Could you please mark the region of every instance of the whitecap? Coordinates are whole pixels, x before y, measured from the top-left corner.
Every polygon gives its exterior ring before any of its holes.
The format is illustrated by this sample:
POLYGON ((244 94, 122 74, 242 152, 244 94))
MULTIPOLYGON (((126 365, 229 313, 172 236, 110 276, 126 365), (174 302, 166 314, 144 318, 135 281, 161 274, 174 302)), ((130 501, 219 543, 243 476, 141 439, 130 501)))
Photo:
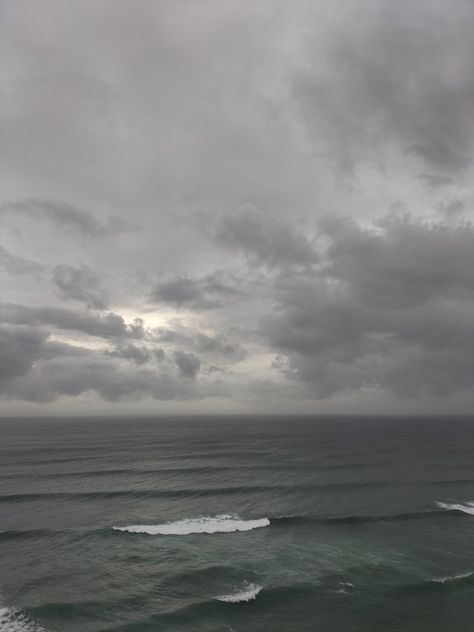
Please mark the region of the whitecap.
POLYGON ((451 503, 435 502, 439 507, 446 510, 455 511, 460 511, 474 516, 474 502, 470 501, 465 503, 451 503))
POLYGON ((230 594, 216 597, 215 599, 219 601, 230 603, 234 603, 247 602, 256 599, 257 595, 261 591, 263 587, 252 583, 250 583, 245 585, 242 589, 230 594))
POLYGON ((0 610, 0 628, 1 632, 45 632, 44 628, 38 625, 34 622, 23 612, 20 609, 3 607, 0 610))
POLYGON ((226 533, 248 531, 259 528, 265 527, 270 525, 270 519, 264 518, 249 520, 243 520, 238 516, 234 514, 220 514, 220 515, 195 518, 189 518, 167 523, 152 525, 131 525, 122 527, 114 526, 114 530, 125 532, 154 535, 180 535, 226 533))
POLYGON ((474 575, 474 572, 470 571, 472 572, 468 572, 440 578, 435 578, 430 580, 431 582, 445 584, 443 583, 451 582, 468 578, 474 575))

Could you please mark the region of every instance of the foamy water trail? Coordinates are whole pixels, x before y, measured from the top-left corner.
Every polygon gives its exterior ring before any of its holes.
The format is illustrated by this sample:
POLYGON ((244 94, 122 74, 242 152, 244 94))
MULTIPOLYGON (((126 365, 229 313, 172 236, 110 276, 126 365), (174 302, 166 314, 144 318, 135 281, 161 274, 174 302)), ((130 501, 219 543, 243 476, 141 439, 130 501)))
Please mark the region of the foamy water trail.
POLYGON ((258 594, 262 589, 262 587, 256 584, 250 583, 246 584, 244 588, 237 591, 228 595, 219 596, 215 598, 216 600, 229 603, 234 603, 247 602, 256 598, 258 594))
POLYGON ((470 501, 465 503, 451 503, 435 502, 439 507, 446 510, 455 511, 460 511, 474 516, 474 501, 470 501))
POLYGON ((232 514, 220 514, 220 515, 178 520, 179 521, 155 525, 131 525, 122 527, 114 526, 113 529, 118 531, 154 535, 179 535, 202 534, 241 532, 269 526, 271 521, 267 518, 263 518, 251 520, 242 520, 239 516, 232 514))
POLYGON ((16 608, 8 608, 4 607, 0 609, 0 632, 46 632, 43 627, 40 626, 34 622, 22 611, 16 608))

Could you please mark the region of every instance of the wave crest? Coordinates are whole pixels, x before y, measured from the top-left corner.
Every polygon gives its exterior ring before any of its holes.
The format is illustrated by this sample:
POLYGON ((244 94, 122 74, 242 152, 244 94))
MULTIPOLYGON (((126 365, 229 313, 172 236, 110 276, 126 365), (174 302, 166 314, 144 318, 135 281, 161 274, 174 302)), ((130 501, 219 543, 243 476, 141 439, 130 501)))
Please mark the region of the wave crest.
POLYGON ((421 592, 434 592, 455 591, 462 588, 467 585, 472 586, 474 582, 474 572, 470 571, 449 576, 427 579, 424 581, 414 584, 407 584, 401 588, 401 591, 406 593, 421 592))
POLYGON ((461 581, 472 578, 474 576, 474 572, 470 572, 462 573, 451 576, 444 577, 440 578, 435 578, 429 581, 432 583, 438 583, 443 584, 451 582, 461 581))
POLYGON ((436 502, 436 505, 441 508, 450 511, 459 511, 467 514, 474 515, 474 502, 472 501, 462 503, 450 503, 436 502))
POLYGON ((271 521, 267 518, 263 518, 250 520, 243 520, 238 516, 234 514, 221 514, 219 515, 188 519, 184 519, 173 522, 154 525, 131 525, 122 527, 114 526, 113 530, 131 533, 154 535, 179 535, 202 534, 227 533, 249 531, 258 528, 269 526, 271 521))
POLYGON ((436 510, 429 510, 392 514, 356 515, 326 516, 311 516, 297 515, 279 516, 271 517, 271 523, 274 525, 310 524, 333 525, 355 525, 369 523, 406 521, 413 520, 419 520, 431 518, 455 516, 462 517, 460 513, 448 514, 440 504, 440 509, 436 510))
POLYGON ((255 599, 263 587, 252 583, 250 583, 245 585, 243 589, 231 594, 216 597, 215 599, 222 602, 233 603, 247 602, 255 599))

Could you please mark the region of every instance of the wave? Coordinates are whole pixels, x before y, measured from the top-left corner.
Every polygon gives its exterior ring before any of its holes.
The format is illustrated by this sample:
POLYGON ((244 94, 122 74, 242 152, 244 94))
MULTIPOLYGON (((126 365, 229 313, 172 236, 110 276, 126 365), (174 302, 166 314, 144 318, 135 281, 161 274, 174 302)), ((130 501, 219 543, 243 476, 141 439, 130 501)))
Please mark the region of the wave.
POLYGON ((461 512, 467 514, 474 515, 474 502, 472 501, 462 503, 450 503, 436 502, 437 506, 444 510, 461 512))
POLYGON ((202 497, 224 495, 234 495, 252 493, 258 493, 269 491, 281 490, 281 487, 271 485, 269 486, 244 486, 209 488, 148 489, 114 490, 106 491, 84 492, 41 492, 25 494, 14 494, 0 495, 0 503, 6 503, 10 502, 15 503, 28 502, 40 500, 57 500, 76 501, 99 500, 119 498, 144 499, 147 498, 178 498, 195 496, 202 497))
POLYGON ((32 538, 36 538, 47 537, 56 532, 48 529, 13 530, 0 530, 0 541, 10 539, 32 538))
POLYGON ((133 525, 121 527, 114 526, 113 529, 117 531, 140 534, 157 535, 180 535, 226 533, 249 531, 258 528, 269 526, 271 521, 267 518, 263 518, 250 520, 243 520, 238 516, 234 514, 219 514, 221 515, 203 517, 190 519, 184 519, 173 522, 155 525, 133 525))
POLYGON ((263 611, 278 608, 283 600, 295 602, 295 609, 300 598, 315 595, 316 588, 312 585, 295 585, 263 588, 256 584, 249 584, 233 593, 219 597, 214 597, 187 603, 168 610, 146 616, 135 621, 131 624, 127 623, 105 628, 102 632, 134 632, 141 630, 156 629, 162 630, 175 629, 195 629, 196 621, 209 620, 228 616, 228 609, 234 604, 245 608, 248 602, 253 601, 257 595, 261 593, 256 602, 248 605, 257 613, 259 609, 259 603, 263 611))
MULTIPOLYGON (((474 503, 465 505, 438 503, 439 509, 395 514, 355 515, 327 516, 282 515, 245 520, 233 513, 195 518, 187 518, 172 522, 157 524, 143 524, 112 527, 114 531, 155 535, 186 535, 196 533, 220 533, 239 531, 248 531, 261 527, 271 526, 275 528, 288 526, 307 525, 337 526, 420 520, 438 518, 457 519, 468 518, 467 514, 474 515, 474 503)), ((93 528, 11 530, 0 530, 0 540, 31 538, 45 538, 68 532, 76 534, 97 534, 105 537, 111 534, 111 528, 102 526, 93 528)))
MULTIPOLYGON (((114 531, 155 535, 186 535, 196 533, 212 533, 242 531, 247 531, 262 527, 271 526, 275 528, 288 526, 309 525, 347 526, 363 524, 431 519, 436 518, 461 519, 474 512, 474 507, 467 506, 460 510, 457 505, 449 505, 449 511, 444 508, 443 503, 438 503, 441 509, 416 512, 410 512, 395 514, 324 516, 287 515, 273 516, 247 520, 243 520, 237 515, 232 513, 196 518, 187 518, 172 522, 157 524, 143 524, 112 527, 114 531)), ((70 532, 76 535, 93 534, 106 537, 111 534, 111 527, 102 527, 93 528, 51 529, 9 530, 0 531, 0 540, 31 538, 46 538, 62 533, 70 532)))
POLYGON ((177 498, 194 496, 203 497, 222 495, 232 495, 271 492, 288 492, 295 493, 299 491, 304 492, 315 490, 349 490, 364 487, 375 487, 388 485, 387 481, 379 481, 359 482, 355 482, 289 485, 247 485, 219 487, 177 488, 161 489, 131 489, 100 491, 74 492, 40 492, 21 494, 12 494, 0 495, 0 503, 12 502, 16 503, 43 500, 69 500, 74 501, 111 499, 116 498, 133 498, 137 499, 148 498, 177 498))
POLYGON ((461 581, 474 577, 474 571, 463 573, 445 577, 432 579, 431 582, 444 584, 448 582, 452 582, 461 581))
POLYGON ((395 514, 354 515, 330 516, 305 516, 295 515, 271 517, 270 521, 272 525, 301 524, 340 525, 352 525, 370 523, 407 521, 414 520, 419 520, 436 517, 463 517, 462 513, 448 513, 443 509, 438 510, 429 510, 417 512, 407 512, 395 514))
MULTIPOLYGON (((42 478, 83 478, 102 477, 122 475, 135 475, 139 476, 151 474, 189 475, 227 472, 231 469, 235 469, 235 467, 229 466, 209 466, 188 467, 167 467, 145 468, 124 468, 108 469, 88 470, 84 471, 80 470, 69 471, 57 473, 50 473, 38 475, 42 478)), ((10 478, 30 478, 34 477, 38 478, 37 474, 29 474, 27 475, 6 475, 10 478)), ((0 476, 1 479, 7 476, 0 476)), ((246 466, 241 466, 242 470, 246 466)))
POLYGON ((415 584, 408 584, 400 588, 403 593, 407 592, 411 593, 413 592, 454 591, 467 586, 472 586, 474 583, 474 572, 470 571, 470 572, 461 573, 450 576, 435 578, 431 578, 415 584))
POLYGON ((1 607, 0 610, 0 630, 3 632, 46 632, 44 628, 35 623, 30 617, 21 610, 16 608, 1 607))
POLYGON ((234 593, 226 595, 216 597, 215 599, 222 602, 233 603, 247 602, 255 599, 263 587, 252 583, 247 583, 244 588, 234 593))

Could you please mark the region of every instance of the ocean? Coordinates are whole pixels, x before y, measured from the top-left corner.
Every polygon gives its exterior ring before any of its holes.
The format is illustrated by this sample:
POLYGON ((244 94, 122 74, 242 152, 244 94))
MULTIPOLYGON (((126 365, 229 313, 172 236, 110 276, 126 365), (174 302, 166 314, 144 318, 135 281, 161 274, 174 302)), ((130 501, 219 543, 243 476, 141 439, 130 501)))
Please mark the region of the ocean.
POLYGON ((0 632, 468 632, 474 630, 474 418, 295 418, 281 417, 1 419, 0 423, 0 632))

